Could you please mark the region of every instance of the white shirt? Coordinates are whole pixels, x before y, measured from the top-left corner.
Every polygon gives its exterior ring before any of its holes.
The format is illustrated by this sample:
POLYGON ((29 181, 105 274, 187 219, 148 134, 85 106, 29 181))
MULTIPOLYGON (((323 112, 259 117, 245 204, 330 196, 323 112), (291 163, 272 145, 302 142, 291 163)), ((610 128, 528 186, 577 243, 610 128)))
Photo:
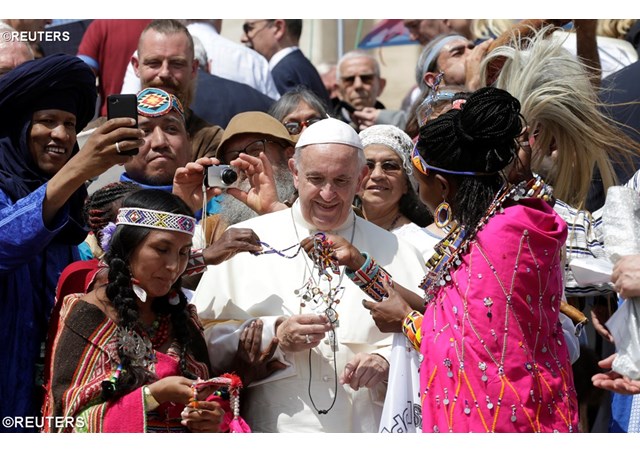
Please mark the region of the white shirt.
MULTIPOLYGON (((337 369, 333 364, 334 356, 330 345, 323 342, 312 350, 310 367, 309 352, 284 353, 278 348, 275 358, 288 364, 287 368, 246 389, 242 403, 247 421, 254 432, 377 432, 386 385, 381 384, 372 389, 353 390, 347 385, 339 385, 335 405, 328 415, 319 415, 312 409, 308 386, 311 377, 311 395, 318 409, 327 409, 332 403, 336 370, 339 378, 347 363, 359 352, 375 352, 389 358, 392 335, 381 333, 360 302, 368 297, 345 275, 340 285, 345 288, 337 308, 340 326, 336 329, 339 347, 336 353, 337 369)), ((310 276, 311 260, 302 252, 291 260, 274 254, 254 256, 244 252, 217 266, 209 266, 198 285, 193 301, 205 326, 205 334, 214 373, 224 371, 236 352, 240 331, 250 320, 259 317, 264 321, 262 349, 266 348, 274 335, 274 325, 279 316, 312 313, 310 304, 303 308, 293 290, 301 288, 310 276)), ((353 244, 362 252, 368 252, 401 286, 416 289, 425 272, 422 258, 416 249, 390 233, 353 214, 335 233, 347 239, 354 237, 353 244)), ((291 246, 317 231, 302 217, 298 200, 292 208, 265 215, 239 223, 235 227, 252 228, 261 239, 279 251, 291 246)), ((334 287, 340 277, 334 275, 333 282, 334 287)))

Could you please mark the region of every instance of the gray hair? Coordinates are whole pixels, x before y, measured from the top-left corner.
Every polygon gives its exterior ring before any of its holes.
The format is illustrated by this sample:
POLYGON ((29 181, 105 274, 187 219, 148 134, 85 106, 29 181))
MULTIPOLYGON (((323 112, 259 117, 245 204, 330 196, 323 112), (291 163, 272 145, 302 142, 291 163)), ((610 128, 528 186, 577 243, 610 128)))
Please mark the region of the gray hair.
POLYGON ((366 58, 372 61, 374 66, 374 72, 376 76, 380 77, 380 67, 378 61, 372 56, 368 53, 362 50, 353 50, 344 54, 339 60, 336 67, 336 79, 339 83, 340 79, 340 68, 343 63, 348 60, 356 58, 366 58))
POLYGON ((200 39, 196 36, 192 36, 194 47, 194 58, 198 63, 201 69, 207 72, 209 72, 208 56, 205 48, 200 39))
POLYGON ((282 95, 279 100, 272 105, 268 113, 279 121, 282 122, 287 115, 296 110, 301 101, 307 104, 322 117, 328 117, 326 107, 321 99, 312 91, 302 86, 298 86, 282 95))

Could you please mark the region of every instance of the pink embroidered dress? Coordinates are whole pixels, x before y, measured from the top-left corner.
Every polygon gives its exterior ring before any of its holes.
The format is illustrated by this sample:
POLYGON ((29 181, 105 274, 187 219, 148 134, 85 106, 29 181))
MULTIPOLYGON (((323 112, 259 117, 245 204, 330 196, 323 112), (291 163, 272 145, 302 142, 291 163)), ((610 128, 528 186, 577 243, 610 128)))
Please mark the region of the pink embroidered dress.
POLYGON ((578 432, 578 405, 569 356, 558 317, 563 288, 561 255, 567 234, 567 226, 546 202, 538 199, 526 199, 494 216, 469 244, 468 249, 459 255, 462 264, 450 271, 451 280, 438 290, 434 299, 427 305, 422 324, 420 383, 424 432, 578 432))

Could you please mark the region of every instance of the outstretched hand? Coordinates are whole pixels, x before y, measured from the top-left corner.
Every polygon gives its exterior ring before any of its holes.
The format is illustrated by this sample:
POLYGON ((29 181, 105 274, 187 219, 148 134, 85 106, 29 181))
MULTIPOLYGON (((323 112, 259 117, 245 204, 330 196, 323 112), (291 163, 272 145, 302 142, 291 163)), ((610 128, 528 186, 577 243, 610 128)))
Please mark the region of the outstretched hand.
POLYGON ((204 260, 207 265, 217 265, 231 258, 241 252, 258 252, 262 251, 259 238, 253 230, 246 228, 229 228, 221 235, 219 239, 215 241, 203 251, 204 260))
MULTIPOLYGON (((640 380, 633 380, 614 371, 609 371, 607 372, 599 373, 592 376, 592 384, 596 387, 622 394, 631 395, 640 394, 640 380)), ((601 361, 597 364, 604 369, 611 369, 616 353, 601 361)))
MULTIPOLYGON (((333 251, 333 256, 337 261, 339 265, 343 265, 355 271, 363 265, 365 261, 364 257, 357 248, 344 238, 338 235, 332 234, 325 234, 325 240, 330 243, 333 251)), ((314 237, 312 236, 302 240, 300 244, 307 254, 311 256, 313 252, 314 244, 314 237)))

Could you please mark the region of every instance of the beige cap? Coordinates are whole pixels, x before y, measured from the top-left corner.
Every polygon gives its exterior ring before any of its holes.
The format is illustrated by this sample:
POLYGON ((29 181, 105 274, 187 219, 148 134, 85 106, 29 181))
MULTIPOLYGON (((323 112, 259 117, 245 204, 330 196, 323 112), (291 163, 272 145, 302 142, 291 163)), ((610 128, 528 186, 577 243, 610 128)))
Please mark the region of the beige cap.
POLYGON ((224 131, 222 138, 216 151, 216 158, 220 158, 221 151, 225 143, 233 137, 238 135, 251 133, 268 135, 274 138, 283 140, 294 146, 296 143, 287 130, 280 122, 273 117, 263 112, 253 111, 248 112, 243 112, 236 115, 231 119, 224 131))

